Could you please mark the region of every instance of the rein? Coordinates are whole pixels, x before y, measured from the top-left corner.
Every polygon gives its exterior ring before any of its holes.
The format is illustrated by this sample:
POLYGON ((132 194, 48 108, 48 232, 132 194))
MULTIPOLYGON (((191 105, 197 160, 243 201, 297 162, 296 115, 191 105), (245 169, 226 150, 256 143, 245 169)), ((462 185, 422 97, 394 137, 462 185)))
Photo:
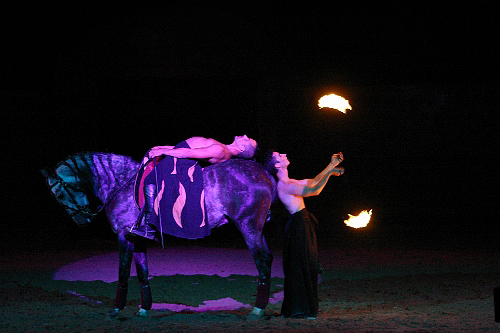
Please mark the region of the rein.
POLYGON ((93 213, 89 205, 81 206, 77 201, 72 191, 71 190, 79 192, 86 192, 82 189, 74 186, 64 181, 58 174, 54 172, 53 176, 57 181, 50 185, 49 184, 49 189, 51 189, 58 184, 64 189, 70 198, 76 208, 70 206, 63 203, 58 200, 58 201, 69 213, 70 217, 74 217, 76 215, 81 213, 86 216, 90 217, 92 220, 100 211, 93 213))
POLYGON ((113 200, 117 193, 121 191, 124 187, 128 185, 131 180, 134 179, 139 171, 138 169, 123 185, 122 185, 110 195, 106 202, 99 206, 97 211, 94 215, 98 214, 101 211, 113 200))

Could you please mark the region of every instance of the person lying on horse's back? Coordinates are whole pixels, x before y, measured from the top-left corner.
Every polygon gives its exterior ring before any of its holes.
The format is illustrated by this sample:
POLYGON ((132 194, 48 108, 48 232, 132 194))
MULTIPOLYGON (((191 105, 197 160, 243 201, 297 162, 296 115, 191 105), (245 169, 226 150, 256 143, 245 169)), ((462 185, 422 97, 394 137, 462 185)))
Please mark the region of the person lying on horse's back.
POLYGON ((233 157, 237 157, 249 159, 254 156, 257 146, 257 142, 245 135, 241 136, 236 136, 231 144, 223 144, 211 138, 197 137, 192 137, 184 141, 189 145, 190 148, 175 148, 175 146, 157 146, 152 148, 148 153, 148 157, 152 158, 163 155, 181 158, 202 159, 206 160, 212 164, 223 162, 233 157))
POLYGON ((236 136, 231 144, 223 144, 211 138, 197 137, 192 137, 174 146, 155 146, 146 154, 137 179, 135 193, 138 199, 139 207, 143 208, 136 225, 130 229, 128 237, 139 236, 158 241, 163 239, 162 235, 167 234, 179 237, 192 239, 205 237, 210 234, 210 229, 205 222, 205 215, 202 168, 198 161, 203 160, 211 164, 221 163, 235 157, 248 159, 253 157, 257 148, 257 141, 244 136, 236 136))

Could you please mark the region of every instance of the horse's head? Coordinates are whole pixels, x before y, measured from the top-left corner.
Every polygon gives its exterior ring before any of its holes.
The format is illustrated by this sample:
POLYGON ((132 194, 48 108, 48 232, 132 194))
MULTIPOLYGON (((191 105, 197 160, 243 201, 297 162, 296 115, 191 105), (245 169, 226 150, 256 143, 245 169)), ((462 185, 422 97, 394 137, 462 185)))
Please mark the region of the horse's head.
POLYGON ((79 226, 83 226, 89 224, 95 215, 95 209, 92 210, 88 195, 90 191, 88 182, 75 172, 73 168, 67 164, 60 164, 55 171, 45 169, 41 170, 42 174, 46 177, 47 183, 52 193, 61 205, 65 208, 68 213, 79 226))

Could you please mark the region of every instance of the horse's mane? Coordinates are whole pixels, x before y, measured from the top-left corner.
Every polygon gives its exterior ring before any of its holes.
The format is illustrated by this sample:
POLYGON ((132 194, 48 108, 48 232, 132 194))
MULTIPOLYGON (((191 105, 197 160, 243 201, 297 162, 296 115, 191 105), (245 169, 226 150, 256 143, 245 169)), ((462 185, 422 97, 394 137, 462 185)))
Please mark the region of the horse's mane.
POLYGON ((129 156, 106 152, 90 152, 82 152, 67 156, 65 159, 58 163, 55 169, 56 170, 62 166, 66 166, 68 170, 87 182, 89 189, 93 188, 94 177, 100 178, 102 174, 107 178, 106 172, 101 174, 98 170, 106 170, 110 171, 113 178, 122 177, 128 178, 136 173, 140 165, 136 160, 129 156))
POLYGON ((71 155, 69 155, 66 159, 77 156, 83 157, 85 156, 89 156, 110 157, 116 157, 135 164, 136 163, 140 163, 133 158, 129 156, 115 153, 111 152, 104 152, 88 151, 84 151, 71 155))
POLYGON ((102 161, 113 159, 115 160, 118 159, 125 165, 131 165, 138 166, 141 164, 130 156, 118 154, 110 152, 101 152, 89 151, 81 152, 67 156, 66 158, 57 164, 56 168, 62 164, 66 164, 70 161, 75 161, 76 158, 81 158, 84 162, 87 158, 96 157, 102 161))
POLYGON ((68 156, 57 165, 54 173, 58 178, 57 173, 59 168, 64 166, 67 172, 76 176, 80 179, 79 187, 73 186, 67 187, 68 192, 75 190, 84 192, 91 203, 95 210, 100 211, 114 197, 116 193, 129 184, 134 179, 140 165, 141 164, 129 156, 106 152, 81 152, 68 156), (99 196, 95 190, 95 183, 100 188, 107 189, 103 192, 100 192, 106 196, 98 199, 104 202, 101 206, 94 200, 99 196))

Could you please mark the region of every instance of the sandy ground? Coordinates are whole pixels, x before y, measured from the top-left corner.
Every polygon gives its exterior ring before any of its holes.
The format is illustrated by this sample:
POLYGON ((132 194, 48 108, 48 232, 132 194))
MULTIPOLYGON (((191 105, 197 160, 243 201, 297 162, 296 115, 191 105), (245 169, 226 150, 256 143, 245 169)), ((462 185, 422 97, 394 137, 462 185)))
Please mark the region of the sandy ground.
POLYGON ((251 256, 244 247, 196 246, 177 245, 164 250, 154 247, 149 250, 149 258, 154 307, 144 319, 135 316, 140 300, 138 284, 135 277, 131 277, 127 307, 113 320, 106 315, 112 306, 116 285, 118 258, 115 241, 81 241, 70 248, 62 249, 45 248, 12 250, 2 255, 0 274, 0 332, 263 332, 496 332, 500 330, 500 324, 495 323, 493 290, 499 283, 500 262, 494 253, 453 250, 429 250, 346 248, 320 243, 321 261, 325 271, 319 288, 320 306, 319 318, 315 320, 281 318, 280 313, 283 279, 280 254, 275 252, 271 301, 262 318, 253 318, 248 315, 255 300, 256 272, 251 256))

